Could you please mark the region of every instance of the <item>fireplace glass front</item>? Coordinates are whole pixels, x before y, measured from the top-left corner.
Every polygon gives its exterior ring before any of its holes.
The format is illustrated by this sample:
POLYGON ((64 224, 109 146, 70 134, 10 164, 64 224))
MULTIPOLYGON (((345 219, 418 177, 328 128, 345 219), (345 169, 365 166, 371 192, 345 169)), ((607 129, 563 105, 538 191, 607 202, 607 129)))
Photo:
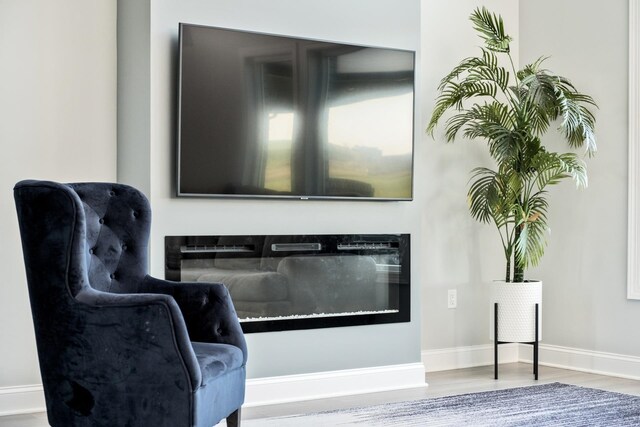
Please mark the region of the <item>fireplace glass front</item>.
POLYGON ((406 234, 379 235, 273 235, 251 236, 166 236, 165 241, 165 275, 168 280, 222 283, 227 287, 245 332, 259 332, 400 322, 410 321, 410 236, 406 234))

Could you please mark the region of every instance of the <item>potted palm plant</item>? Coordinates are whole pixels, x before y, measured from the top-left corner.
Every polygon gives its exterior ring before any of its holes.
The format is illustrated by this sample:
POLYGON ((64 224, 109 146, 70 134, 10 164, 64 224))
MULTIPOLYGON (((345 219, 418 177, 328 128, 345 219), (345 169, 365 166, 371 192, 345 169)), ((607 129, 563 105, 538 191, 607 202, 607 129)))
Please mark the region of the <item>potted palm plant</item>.
POLYGON ((464 138, 484 140, 496 168, 480 167, 473 169, 468 194, 470 213, 477 221, 493 224, 499 233, 506 262, 504 281, 494 283, 493 299, 506 306, 500 313, 500 341, 531 342, 534 317, 533 310, 522 311, 522 306, 541 302, 541 282, 525 280, 525 270, 538 264, 545 250, 548 225, 548 188, 570 178, 580 187, 587 187, 587 173, 585 165, 579 155, 573 152, 560 153, 549 151, 540 139, 552 126, 557 128, 571 149, 584 147, 587 155, 592 156, 596 150, 594 130, 595 118, 590 108, 597 107, 592 97, 579 92, 568 79, 543 68, 544 56, 516 71, 510 51, 511 38, 505 31, 502 18, 483 7, 473 10, 470 20, 484 43, 480 56, 466 58, 440 81, 435 107, 426 130, 431 136, 445 114, 445 139, 452 143, 460 133, 464 138), (513 296, 521 303, 507 307, 509 301, 513 296))

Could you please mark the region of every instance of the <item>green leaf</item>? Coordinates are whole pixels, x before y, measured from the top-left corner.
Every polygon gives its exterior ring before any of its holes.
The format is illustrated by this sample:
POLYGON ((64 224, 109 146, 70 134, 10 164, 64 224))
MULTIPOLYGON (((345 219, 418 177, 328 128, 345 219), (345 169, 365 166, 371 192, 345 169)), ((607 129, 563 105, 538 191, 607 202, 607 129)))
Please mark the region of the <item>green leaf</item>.
POLYGON ((557 118, 561 119, 559 130, 571 148, 585 147, 588 155, 592 155, 597 151, 595 133, 595 117, 587 106, 598 107, 592 97, 578 92, 572 83, 564 77, 553 74, 547 70, 543 70, 531 66, 529 71, 522 74, 522 89, 520 95, 523 104, 527 109, 527 116, 534 132, 539 135, 546 131, 549 123, 557 118))
POLYGON ((505 33, 504 25, 502 17, 498 15, 490 13, 485 7, 474 9, 470 17, 470 19, 474 25, 474 29, 478 32, 480 36, 485 42, 487 49, 498 52, 508 53, 510 50, 509 45, 512 40, 510 36, 505 33))

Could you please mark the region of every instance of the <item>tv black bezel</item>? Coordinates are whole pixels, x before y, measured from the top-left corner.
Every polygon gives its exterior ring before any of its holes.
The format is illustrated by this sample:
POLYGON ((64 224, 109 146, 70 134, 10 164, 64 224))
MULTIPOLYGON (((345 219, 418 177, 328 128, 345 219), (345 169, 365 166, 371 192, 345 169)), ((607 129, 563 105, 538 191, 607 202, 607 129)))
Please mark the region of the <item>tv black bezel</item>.
POLYGON ((315 200, 374 201, 390 202, 399 201, 412 201, 414 197, 415 146, 416 102, 416 84, 415 80, 416 60, 416 50, 348 43, 341 41, 307 38, 288 35, 262 32, 198 24, 184 23, 180 22, 178 32, 177 94, 176 123, 175 167, 176 175, 175 179, 176 191, 176 197, 187 198, 245 199, 307 200, 315 200), (182 50, 183 28, 188 26, 252 34, 289 38, 289 39, 314 42, 342 44, 348 46, 382 49, 393 51, 407 52, 412 54, 412 67, 414 74, 412 89, 412 130, 410 180, 410 197, 381 197, 347 196, 296 195, 278 194, 243 194, 221 193, 192 193, 182 192, 180 184, 181 174, 181 144, 182 69, 182 50))

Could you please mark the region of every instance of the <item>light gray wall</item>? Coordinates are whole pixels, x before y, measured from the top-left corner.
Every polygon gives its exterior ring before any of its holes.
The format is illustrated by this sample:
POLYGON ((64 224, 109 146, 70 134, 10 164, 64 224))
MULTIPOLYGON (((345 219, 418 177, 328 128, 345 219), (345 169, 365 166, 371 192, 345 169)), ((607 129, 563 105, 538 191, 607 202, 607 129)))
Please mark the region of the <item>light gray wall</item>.
POLYGON ((422 91, 419 98, 422 105, 421 139, 417 141, 416 176, 420 198, 421 258, 422 349, 427 350, 485 344, 489 343, 488 283, 503 276, 504 264, 501 245, 497 234, 491 226, 475 222, 468 213, 466 197, 471 168, 490 164, 485 144, 479 141, 472 142, 461 139, 452 144, 445 144, 443 126, 438 127, 433 138, 424 134, 437 94, 436 89, 441 79, 464 58, 477 55, 482 42, 477 36, 468 17, 475 8, 483 5, 504 17, 506 31, 517 41, 512 44, 514 60, 518 61, 519 3, 512 0, 422 0, 422 91), (458 309, 447 309, 447 289, 458 289, 458 309))
POLYGON ((106 180, 113 181, 116 177, 116 76, 115 3, 109 0, 57 0, 2 0, 0 4, 0 170, 0 269, 2 276, 0 283, 0 387, 41 383, 38 365, 12 190, 17 181, 30 178, 64 181, 106 180))
POLYGON ((131 185, 148 195, 150 194, 150 72, 150 5, 148 1, 132 0, 117 0, 117 75, 121 76, 118 81, 117 90, 118 107, 117 112, 117 181, 131 185))
MULTIPOLYGON (((612 0, 607 2, 571 0, 521 1, 520 15, 521 35, 520 47, 522 62, 530 62, 542 55, 550 55, 545 67, 571 79, 578 89, 593 96, 600 107, 596 113, 599 150, 594 159, 587 160, 590 180, 588 189, 578 192, 571 183, 562 185, 552 191, 550 212, 552 232, 545 258, 536 273, 544 281, 543 302, 545 309, 543 330, 546 343, 583 349, 640 356, 640 301, 626 299, 627 212, 628 46, 628 0, 612 0)), ((565 149, 556 135, 547 139, 556 149, 565 149)))
MULTIPOLYGON (((288 332, 252 334, 247 336, 250 352, 248 377, 258 377, 420 362, 420 323, 419 294, 421 271, 421 241, 420 216, 424 198, 418 180, 415 202, 358 202, 200 199, 176 198, 174 186, 175 94, 178 22, 184 22, 351 43, 420 50, 420 0, 367 0, 308 2, 296 0, 263 1, 259 0, 222 0, 214 2, 207 0, 151 0, 150 31, 150 197, 154 212, 151 246, 151 273, 162 278, 164 274, 164 235, 241 234, 354 233, 411 233, 413 238, 412 305, 412 319, 410 323, 288 332)), ((421 114, 418 102, 417 123, 421 114)))

